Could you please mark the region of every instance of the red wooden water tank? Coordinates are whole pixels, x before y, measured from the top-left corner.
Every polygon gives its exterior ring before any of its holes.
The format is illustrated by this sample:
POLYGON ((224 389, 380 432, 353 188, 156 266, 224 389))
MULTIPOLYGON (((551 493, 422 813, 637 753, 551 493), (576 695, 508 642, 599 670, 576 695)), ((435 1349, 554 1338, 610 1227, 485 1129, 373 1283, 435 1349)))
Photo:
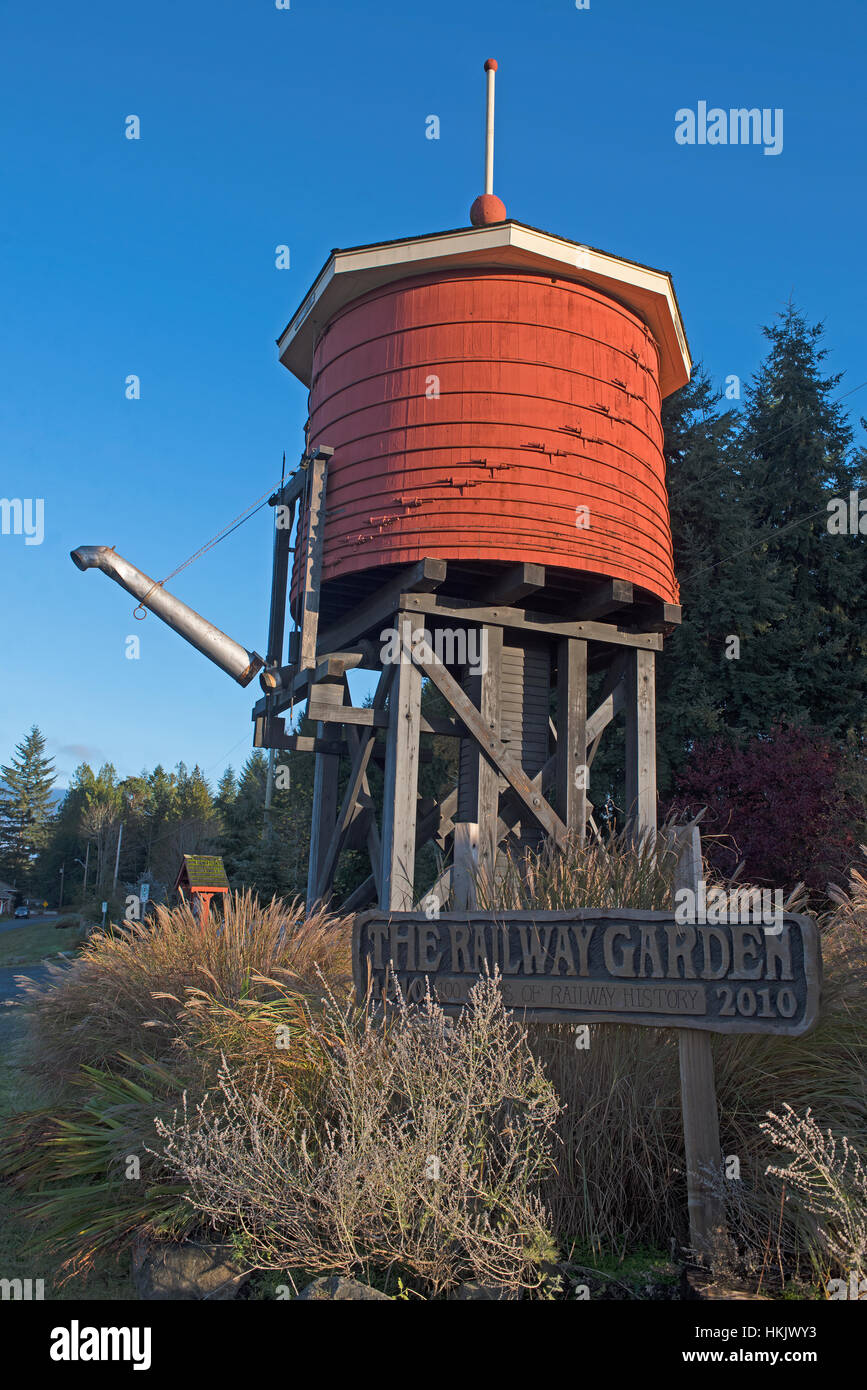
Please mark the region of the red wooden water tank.
POLYGON ((309 445, 335 449, 329 470, 322 578, 325 593, 335 580, 386 566, 403 566, 426 556, 493 569, 525 560, 545 565, 549 583, 583 588, 592 577, 619 577, 656 598, 676 602, 660 414, 660 345, 642 317, 620 299, 573 279, 516 268, 456 267, 390 280, 338 307, 316 333, 310 380, 309 445))

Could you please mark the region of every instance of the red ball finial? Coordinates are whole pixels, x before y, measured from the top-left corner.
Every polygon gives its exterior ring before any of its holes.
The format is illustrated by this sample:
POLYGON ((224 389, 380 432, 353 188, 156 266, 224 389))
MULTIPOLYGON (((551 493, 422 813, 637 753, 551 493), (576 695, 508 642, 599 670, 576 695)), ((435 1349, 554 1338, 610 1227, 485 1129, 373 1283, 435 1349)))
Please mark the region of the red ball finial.
POLYGON ((496 224, 507 220, 507 211, 505 205, 500 198, 493 194, 483 194, 476 198, 470 209, 470 216, 471 224, 477 227, 496 224))
POLYGON ((498 63, 496 59, 490 58, 485 62, 484 69, 486 72, 490 70, 497 71, 498 69, 498 63))

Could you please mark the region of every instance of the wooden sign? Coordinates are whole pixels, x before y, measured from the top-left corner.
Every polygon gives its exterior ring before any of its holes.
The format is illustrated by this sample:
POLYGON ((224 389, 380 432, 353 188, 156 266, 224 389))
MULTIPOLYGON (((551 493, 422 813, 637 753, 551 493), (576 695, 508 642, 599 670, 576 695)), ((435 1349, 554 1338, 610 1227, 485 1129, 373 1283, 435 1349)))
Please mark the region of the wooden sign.
POLYGON ((800 914, 782 914, 772 926, 747 919, 724 924, 679 922, 672 911, 574 909, 570 912, 487 912, 444 913, 432 920, 422 913, 370 911, 356 916, 353 932, 354 981, 359 997, 381 998, 390 976, 396 977, 404 996, 413 1001, 423 997, 428 979, 435 998, 450 1013, 467 1003, 470 989, 484 971, 499 968, 505 1005, 520 1012, 525 1021, 562 1023, 615 1022, 731 1033, 770 1033, 797 1037, 813 1028, 818 1017, 821 970, 818 936, 813 920, 800 914))

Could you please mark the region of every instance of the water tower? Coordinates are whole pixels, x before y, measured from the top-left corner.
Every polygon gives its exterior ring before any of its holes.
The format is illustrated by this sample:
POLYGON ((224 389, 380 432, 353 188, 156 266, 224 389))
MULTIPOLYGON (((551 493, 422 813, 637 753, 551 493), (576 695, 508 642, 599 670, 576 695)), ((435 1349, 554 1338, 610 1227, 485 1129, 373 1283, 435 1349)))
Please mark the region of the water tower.
POLYGON ((665 632, 681 619, 672 556, 660 412, 663 398, 689 381, 690 356, 670 275, 513 220, 493 190, 493 104, 496 61, 487 60, 486 191, 472 204, 471 227, 333 251, 278 341, 279 359, 310 391, 301 466, 270 499, 275 511, 271 612, 266 659, 236 644, 201 619, 104 547, 83 547, 72 555, 81 568, 100 565, 244 685, 259 671, 264 694, 254 708, 255 747, 316 754, 308 901, 330 897, 338 856, 346 846, 368 845, 372 873, 343 906, 413 907, 415 851, 433 838, 451 863, 431 895, 464 903, 471 862, 489 872, 503 848, 597 831, 587 790, 589 768, 604 729, 620 713, 626 719, 626 802, 638 831, 654 828, 656 803, 654 665, 665 632), (459 740, 458 785, 439 802, 420 800, 417 787, 422 735, 434 733, 459 740), (380 673, 372 708, 353 707, 346 673, 357 667, 380 673), (385 793, 381 827, 367 785, 370 759, 384 759, 385 793), (425 676, 445 697, 449 718, 426 718, 420 707, 425 676), (587 673, 606 671, 598 709, 587 710, 587 673), (316 737, 290 732, 294 716, 305 700, 316 737), (286 651, 286 604, 296 624, 286 651), (341 758, 350 772, 339 798, 341 758))
MULTIPOLYGON (((280 361, 310 389, 306 449, 301 468, 272 499, 284 523, 276 530, 270 647, 256 716, 259 747, 314 749, 316 760, 309 899, 328 895, 340 849, 364 836, 371 853, 371 876, 347 904, 411 908, 415 851, 430 838, 453 850, 459 873, 468 852, 489 868, 499 848, 544 832, 558 840, 588 824, 587 770, 605 726, 622 710, 626 721, 626 797, 639 830, 656 823, 654 661, 665 631, 679 621, 665 478, 660 401, 689 380, 690 357, 670 275, 511 220, 493 189, 494 60, 489 60, 485 193, 472 205, 471 227, 333 252, 278 341, 280 361), (445 733, 461 741, 459 784, 436 806, 420 802, 416 790, 421 734, 445 733), (384 738, 385 806, 381 832, 373 820, 366 773, 380 734, 384 738), (353 666, 380 670, 373 708, 352 708, 346 674, 353 666), (291 522, 296 511, 299 531, 288 588, 297 631, 284 667, 282 641, 291 522), (317 728, 315 741, 286 733, 283 713, 305 698, 317 728), (419 701, 425 676, 445 695, 451 719, 426 720, 419 701), (587 675, 607 670, 599 709, 587 710, 587 675), (350 784, 338 806, 338 772, 343 755, 350 760, 350 784)), ((433 891, 442 901, 451 886, 448 872, 433 891)))

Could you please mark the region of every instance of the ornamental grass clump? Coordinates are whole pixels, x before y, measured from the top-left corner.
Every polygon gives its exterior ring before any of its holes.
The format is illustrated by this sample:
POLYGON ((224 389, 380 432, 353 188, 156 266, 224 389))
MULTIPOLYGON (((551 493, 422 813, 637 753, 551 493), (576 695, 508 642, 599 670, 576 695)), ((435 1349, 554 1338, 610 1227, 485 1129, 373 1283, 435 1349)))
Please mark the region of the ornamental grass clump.
POLYGON ((29 993, 34 1023, 34 1068, 42 1075, 68 1079, 83 1065, 119 1067, 119 1055, 145 1055, 172 1062, 195 994, 207 996, 228 1016, 263 1001, 318 997, 323 976, 334 991, 348 990, 351 967, 351 945, 347 922, 320 909, 308 914, 300 900, 287 905, 277 899, 263 906, 251 892, 227 894, 223 912, 213 909, 204 931, 186 903, 170 909, 161 905, 147 922, 130 922, 93 933, 73 964, 54 971, 47 985, 32 986, 29 993))
POLYGON ((223 1067, 217 1089, 195 1108, 185 1105, 172 1121, 158 1120, 162 1159, 187 1191, 193 1208, 218 1231, 242 1231, 249 1264, 263 1269, 374 1274, 394 1269, 421 1280, 434 1295, 467 1278, 517 1291, 542 1284, 544 1263, 557 1257, 540 1187, 555 1165, 557 1098, 515 1017, 504 1008, 498 978, 482 978, 471 991, 469 1006, 452 1022, 429 996, 416 1006, 399 999, 385 1024, 331 999, 320 1021, 311 1024, 328 1059, 327 1078, 317 1111, 292 1109, 270 1068, 251 1086, 240 1082, 229 1064, 223 1067))
POLYGON ((577 906, 600 909, 622 907, 667 910, 671 907, 676 855, 664 828, 657 837, 645 836, 636 842, 629 829, 583 842, 573 833, 559 850, 549 839, 536 851, 530 849, 501 858, 494 881, 489 883, 480 873, 475 881, 478 906, 484 910, 567 910, 577 906))
POLYGON ((224 915, 212 912, 205 931, 185 906, 159 909, 153 923, 133 923, 94 934, 73 966, 56 971, 48 985, 30 989, 29 1069, 39 1078, 43 1106, 8 1117, 0 1141, 0 1174, 20 1194, 36 1240, 62 1261, 66 1275, 87 1272, 96 1257, 125 1249, 139 1230, 177 1238, 192 1230, 197 1218, 161 1157, 145 1150, 153 1140, 155 1115, 172 1114, 184 1094, 195 1103, 215 1084, 221 1064, 229 1062, 240 1085, 248 1086, 261 1068, 270 1064, 286 1110, 317 1107, 327 1062, 319 1040, 328 1030, 311 1031, 311 1019, 320 1009, 324 981, 336 998, 349 996, 349 936, 345 921, 318 910, 308 916, 299 903, 261 905, 251 894, 229 897, 224 915))

